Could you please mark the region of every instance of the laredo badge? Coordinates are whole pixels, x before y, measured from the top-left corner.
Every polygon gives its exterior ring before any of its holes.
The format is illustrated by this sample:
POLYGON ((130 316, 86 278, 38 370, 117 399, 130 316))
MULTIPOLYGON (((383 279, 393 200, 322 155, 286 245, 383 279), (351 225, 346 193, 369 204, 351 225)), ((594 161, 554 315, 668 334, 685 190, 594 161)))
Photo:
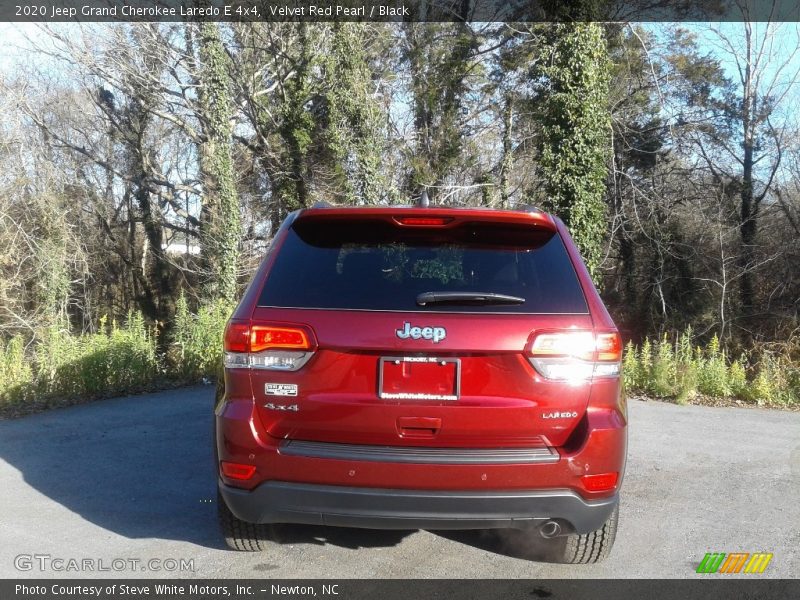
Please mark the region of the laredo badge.
POLYGON ((296 384, 274 383, 265 383, 265 394, 273 396, 287 396, 296 397, 298 394, 298 387, 296 384))

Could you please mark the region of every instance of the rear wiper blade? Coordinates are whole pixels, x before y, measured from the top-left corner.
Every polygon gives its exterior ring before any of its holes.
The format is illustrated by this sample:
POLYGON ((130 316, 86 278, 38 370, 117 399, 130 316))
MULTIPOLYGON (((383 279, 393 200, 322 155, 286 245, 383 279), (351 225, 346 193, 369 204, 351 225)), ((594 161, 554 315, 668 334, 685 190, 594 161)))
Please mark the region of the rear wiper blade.
POLYGON ((523 304, 526 298, 490 292, 452 291, 432 291, 419 294, 416 299, 416 303, 421 306, 446 303, 453 304, 478 304, 482 305, 501 304, 523 304))

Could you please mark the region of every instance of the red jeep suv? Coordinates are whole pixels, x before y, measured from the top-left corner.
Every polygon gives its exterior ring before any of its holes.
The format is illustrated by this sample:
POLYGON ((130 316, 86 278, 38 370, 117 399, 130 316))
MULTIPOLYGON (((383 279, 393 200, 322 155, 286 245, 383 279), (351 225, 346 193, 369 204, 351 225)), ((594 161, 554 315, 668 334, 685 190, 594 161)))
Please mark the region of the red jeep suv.
POLYGON ((289 523, 393 529, 523 529, 540 538, 552 557, 561 562, 590 563, 607 557, 616 534, 620 486, 626 461, 626 406, 620 386, 621 340, 562 221, 532 208, 517 210, 396 206, 344 208, 321 206, 290 213, 230 320, 224 336, 224 386, 220 385, 215 414, 220 523, 228 545, 238 550, 261 550, 267 545, 272 523, 289 523))

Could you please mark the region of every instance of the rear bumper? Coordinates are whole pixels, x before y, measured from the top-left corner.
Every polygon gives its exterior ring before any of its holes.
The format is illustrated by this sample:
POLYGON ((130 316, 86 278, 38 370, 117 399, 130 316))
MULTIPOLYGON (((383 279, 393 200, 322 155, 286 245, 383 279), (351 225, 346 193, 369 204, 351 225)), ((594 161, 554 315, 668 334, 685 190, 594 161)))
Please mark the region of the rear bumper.
POLYGON ((552 519, 566 522, 576 533, 588 533, 602 527, 618 503, 618 495, 589 502, 570 490, 523 491, 455 491, 366 488, 271 481, 262 484, 252 490, 231 487, 220 481, 219 486, 223 499, 236 517, 252 523, 290 523, 385 529, 455 529, 522 528, 552 519))

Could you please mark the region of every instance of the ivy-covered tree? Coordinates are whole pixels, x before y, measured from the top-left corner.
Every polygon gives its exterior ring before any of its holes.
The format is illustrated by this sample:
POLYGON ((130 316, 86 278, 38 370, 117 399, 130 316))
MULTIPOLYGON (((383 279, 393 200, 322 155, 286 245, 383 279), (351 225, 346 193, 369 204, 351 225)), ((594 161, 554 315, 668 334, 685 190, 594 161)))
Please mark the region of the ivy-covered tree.
POLYGON ((290 211, 307 206, 310 200, 309 185, 310 177, 308 159, 314 140, 315 119, 311 110, 316 92, 314 77, 314 71, 320 58, 315 51, 312 38, 314 34, 305 23, 299 23, 298 28, 296 46, 297 54, 293 62, 294 72, 286 81, 283 88, 284 98, 280 111, 279 135, 285 147, 286 168, 276 179, 275 190, 286 210, 290 211))
POLYGON ((544 54, 533 72, 541 78, 540 133, 540 168, 546 192, 545 208, 559 215, 569 228, 595 281, 599 281, 599 268, 603 252, 603 240, 606 230, 604 197, 611 137, 608 91, 610 64, 602 27, 597 22, 550 25, 541 50, 544 54))
POLYGON ((201 251, 205 269, 205 294, 207 298, 233 301, 237 296, 237 280, 239 249, 241 234, 239 202, 233 166, 232 145, 232 106, 228 68, 228 56, 222 43, 217 23, 206 22, 199 25, 198 51, 200 66, 200 83, 198 113, 202 126, 203 138, 199 148, 200 168, 203 185, 202 215, 200 233, 201 251))
POLYGON ((378 202, 388 196, 389 192, 385 176, 381 172, 381 166, 385 158, 386 140, 384 108, 379 104, 376 87, 365 42, 365 31, 362 25, 350 23, 335 23, 333 29, 330 52, 325 61, 325 79, 326 125, 325 142, 331 154, 335 181, 342 194, 344 201, 350 204, 378 202))

